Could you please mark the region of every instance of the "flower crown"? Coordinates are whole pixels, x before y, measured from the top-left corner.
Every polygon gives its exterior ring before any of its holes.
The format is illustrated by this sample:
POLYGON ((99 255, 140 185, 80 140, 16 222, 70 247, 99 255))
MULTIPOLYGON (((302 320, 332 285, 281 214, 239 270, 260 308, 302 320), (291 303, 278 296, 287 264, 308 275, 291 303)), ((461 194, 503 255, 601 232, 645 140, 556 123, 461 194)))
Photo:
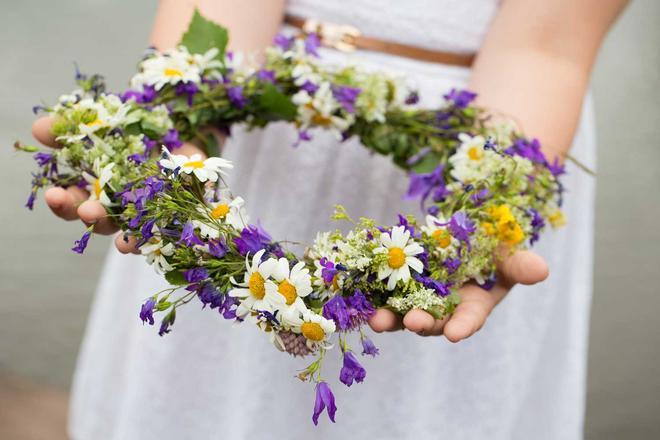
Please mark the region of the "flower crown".
MULTIPOLYGON (((131 89, 123 94, 106 93, 102 77, 77 74, 78 89, 44 110, 56 118, 52 130, 62 149, 34 154, 41 171, 35 173, 27 206, 32 208, 38 189, 46 185, 85 187, 127 234, 137 238, 140 252, 173 286, 146 299, 138 316, 153 326, 156 314, 162 314, 159 335, 170 333, 178 308, 197 298, 203 306, 219 312, 225 319, 251 323, 262 329, 276 347, 295 356, 316 356, 297 377, 317 384, 313 416, 315 425, 324 408, 333 422, 337 405, 321 370, 325 354, 337 341, 343 362, 339 378, 347 387, 367 376, 348 340, 351 333, 358 335, 362 355, 376 356, 379 351, 361 329, 378 306, 404 313, 417 307, 439 318, 452 313, 459 301, 456 289, 472 279, 487 289, 495 279, 495 249, 505 244, 512 252, 536 241, 545 224, 562 225, 560 165, 547 161, 537 140, 524 139, 510 123, 494 123, 483 110, 470 105, 475 95, 467 91, 451 90, 442 109, 418 109, 418 95, 394 78, 353 67, 330 68, 318 62, 318 40, 314 34, 296 37, 278 36, 259 70, 240 66, 232 54, 225 52, 228 32, 196 13, 178 48, 163 52, 149 51, 131 81, 131 89), (371 151, 389 156, 395 164, 410 173, 409 199, 418 199, 427 217, 421 224, 414 216, 399 215, 397 225, 385 226, 363 217, 355 223, 339 205, 333 218, 353 223, 351 232, 320 232, 303 255, 295 255, 247 217, 243 199, 233 195, 222 178, 233 164, 214 155, 215 139, 204 134, 203 127, 213 126, 228 130, 236 122, 260 128, 276 120, 294 123, 300 144, 312 138, 314 129, 330 130, 341 140, 355 136, 371 151), (182 141, 197 141, 206 147, 210 158, 175 154, 182 141)), ((72 250, 82 253, 92 233, 92 225, 72 250)), ((16 144, 21 151, 36 152, 36 147, 16 144)))

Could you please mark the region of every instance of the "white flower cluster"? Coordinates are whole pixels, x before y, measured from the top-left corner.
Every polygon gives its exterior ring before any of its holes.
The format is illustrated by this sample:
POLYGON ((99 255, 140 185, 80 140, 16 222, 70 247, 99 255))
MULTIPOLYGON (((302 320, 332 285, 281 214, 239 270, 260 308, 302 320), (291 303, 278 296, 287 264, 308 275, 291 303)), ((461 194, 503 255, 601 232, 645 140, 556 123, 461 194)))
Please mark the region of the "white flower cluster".
POLYGON ((223 65, 217 58, 218 48, 211 49, 204 54, 190 54, 186 47, 180 45, 178 48, 160 52, 153 52, 144 60, 140 64, 140 71, 131 79, 130 84, 133 89, 142 90, 144 86, 152 86, 157 91, 161 89, 166 85, 175 85, 179 83, 192 83, 199 84, 203 76, 221 78, 220 69, 223 65))

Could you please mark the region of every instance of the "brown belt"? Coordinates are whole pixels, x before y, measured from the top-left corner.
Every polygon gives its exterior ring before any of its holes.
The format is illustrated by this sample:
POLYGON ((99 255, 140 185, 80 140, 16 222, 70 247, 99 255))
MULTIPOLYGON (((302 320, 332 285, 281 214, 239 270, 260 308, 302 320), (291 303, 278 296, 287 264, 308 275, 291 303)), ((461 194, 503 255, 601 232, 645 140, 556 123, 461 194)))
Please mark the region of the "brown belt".
POLYGON ((285 23, 301 30, 306 33, 316 33, 319 37, 323 46, 346 52, 350 52, 359 49, 373 51, 430 62, 467 67, 471 66, 474 59, 474 54, 462 54, 430 50, 410 45, 377 39, 363 36, 359 30, 352 26, 335 24, 311 19, 307 19, 287 14, 284 19, 285 23))

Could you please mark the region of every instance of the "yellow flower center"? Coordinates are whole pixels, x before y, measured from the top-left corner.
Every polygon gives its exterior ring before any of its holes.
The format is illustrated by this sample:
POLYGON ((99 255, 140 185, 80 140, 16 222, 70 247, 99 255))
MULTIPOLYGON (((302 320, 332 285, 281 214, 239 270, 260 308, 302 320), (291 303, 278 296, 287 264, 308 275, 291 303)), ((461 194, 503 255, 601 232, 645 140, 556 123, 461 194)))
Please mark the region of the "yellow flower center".
POLYGON ((480 160, 483 156, 483 152, 480 147, 474 146, 468 150, 468 156, 471 160, 475 161, 480 160))
POLYGON ((451 243, 451 236, 449 232, 445 229, 438 229, 432 233, 432 236, 435 240, 438 246, 443 249, 448 247, 451 243))
POLYGON ((190 161, 183 164, 183 167, 190 167, 196 169, 202 168, 205 166, 204 165, 203 161, 190 161))
POLYGON ((263 299, 265 295, 265 286, 264 279, 260 273, 254 272, 250 277, 248 282, 248 286, 249 290, 254 297, 258 299, 263 299))
POLYGON ((211 217, 215 219, 220 219, 225 217, 229 211, 230 210, 228 204, 220 204, 214 208, 211 212, 211 217))
POLYGON ((103 121, 102 121, 97 117, 96 119, 90 122, 86 123, 86 126, 90 127, 103 125, 103 121))
POLYGON ((330 118, 323 115, 319 113, 315 113, 313 117, 312 118, 312 123, 318 126, 328 126, 330 125, 332 121, 330 118))
POLYGON ((402 267, 405 263, 406 256, 404 252, 401 248, 397 247, 391 247, 388 252, 388 264, 391 268, 396 269, 402 267))
POLYGON ((293 285, 287 280, 285 280, 280 283, 278 287, 278 291, 286 300, 286 304, 289 305, 293 304, 297 297, 297 291, 294 285, 293 285))
POLYGON ((184 75, 183 74, 180 70, 171 68, 166 68, 164 71, 164 75, 168 77, 181 77, 184 75))
POLYGON ((304 322, 301 326, 301 331, 303 335, 308 339, 314 341, 322 341, 325 337, 325 333, 320 324, 313 322, 304 322))
POLYGON ((100 199, 100 196, 102 192, 102 187, 100 181, 100 179, 96 179, 94 182, 94 193, 96 197, 97 200, 100 199))

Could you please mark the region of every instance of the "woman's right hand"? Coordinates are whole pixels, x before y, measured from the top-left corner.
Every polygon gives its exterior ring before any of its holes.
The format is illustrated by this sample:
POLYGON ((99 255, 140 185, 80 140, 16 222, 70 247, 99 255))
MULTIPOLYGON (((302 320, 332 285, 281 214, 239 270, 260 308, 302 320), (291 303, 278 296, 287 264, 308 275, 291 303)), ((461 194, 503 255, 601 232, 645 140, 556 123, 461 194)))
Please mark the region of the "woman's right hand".
MULTIPOLYGON (((105 208, 98 200, 89 200, 89 193, 85 190, 76 186, 66 188, 58 187, 52 187, 45 191, 44 197, 48 206, 55 215, 67 221, 80 220, 87 226, 94 225, 94 232, 104 235, 110 235, 116 233, 119 229, 112 219, 108 217, 105 208)), ((51 148, 56 148, 60 147, 51 131, 53 120, 49 115, 35 121, 32 127, 33 137, 42 144, 51 148)), ((140 253, 135 246, 135 239, 131 237, 124 237, 124 233, 119 233, 115 239, 115 244, 118 250, 123 253, 140 253)), ((177 154, 191 155, 197 153, 205 156, 204 152, 198 147, 190 143, 186 143, 177 150, 177 154)))

